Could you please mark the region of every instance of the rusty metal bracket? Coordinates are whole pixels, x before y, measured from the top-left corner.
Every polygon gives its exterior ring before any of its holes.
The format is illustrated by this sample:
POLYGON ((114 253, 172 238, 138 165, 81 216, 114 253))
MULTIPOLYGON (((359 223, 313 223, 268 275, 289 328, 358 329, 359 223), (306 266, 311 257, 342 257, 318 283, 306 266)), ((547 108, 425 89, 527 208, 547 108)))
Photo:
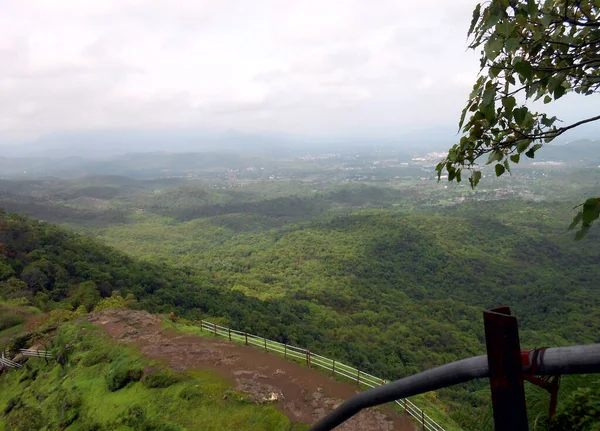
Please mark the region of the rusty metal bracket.
POLYGON ((550 395, 549 413, 549 417, 553 418, 556 412, 557 404, 558 392, 560 385, 560 375, 536 377, 538 364, 543 364, 543 357, 547 347, 543 347, 530 350, 525 350, 521 352, 521 358, 525 369, 524 378, 531 383, 548 391, 550 395))
POLYGON ((499 307, 483 312, 490 383, 495 426, 495 431, 528 431, 528 423, 524 387, 524 381, 517 319, 511 315, 509 307, 499 307))

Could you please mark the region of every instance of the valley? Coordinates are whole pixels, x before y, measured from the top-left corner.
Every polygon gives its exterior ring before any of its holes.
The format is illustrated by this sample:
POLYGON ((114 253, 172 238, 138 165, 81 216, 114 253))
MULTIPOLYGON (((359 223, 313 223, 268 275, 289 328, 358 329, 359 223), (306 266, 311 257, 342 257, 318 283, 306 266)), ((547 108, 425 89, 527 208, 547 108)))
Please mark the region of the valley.
MULTIPOLYGON (((333 169, 329 155, 300 160, 270 160, 266 173, 248 170, 256 161, 238 155, 239 171, 235 164, 206 164, 203 174, 138 178, 123 175, 136 170, 139 160, 129 161, 120 174, 91 172, 81 177, 6 178, 0 182, 0 206, 4 207, 2 243, 10 253, 4 255, 0 270, 4 285, 15 275, 25 284, 18 288, 4 288, 4 296, 25 298, 25 302, 46 311, 56 308, 77 308, 76 298, 83 298, 88 311, 115 291, 135 296, 139 308, 194 319, 204 319, 286 343, 295 344, 391 380, 466 357, 485 353, 481 315, 483 309, 509 304, 521 324, 521 344, 526 348, 600 342, 600 264, 598 233, 592 230, 584 240, 575 243, 567 227, 574 214, 572 207, 600 184, 599 169, 570 160, 560 165, 526 165, 511 176, 488 180, 474 191, 462 184, 438 183, 429 166, 382 166, 392 155, 365 155, 354 171, 333 169), (19 212, 44 222, 26 219, 8 212, 19 212)), ((489 416, 489 392, 484 381, 445 389, 417 398, 422 409, 443 412, 446 429, 469 429, 489 416)), ((153 159, 157 168, 171 169, 169 157, 160 164, 160 157, 153 159)), ((542 397, 534 388, 527 388, 532 397, 542 397)))

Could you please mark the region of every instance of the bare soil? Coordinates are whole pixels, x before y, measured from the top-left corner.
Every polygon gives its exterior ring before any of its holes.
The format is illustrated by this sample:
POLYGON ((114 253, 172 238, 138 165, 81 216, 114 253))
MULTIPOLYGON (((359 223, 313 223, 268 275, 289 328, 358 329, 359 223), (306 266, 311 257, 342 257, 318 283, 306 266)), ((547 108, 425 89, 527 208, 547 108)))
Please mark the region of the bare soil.
MULTIPOLYGON (((353 384, 339 382, 328 376, 283 358, 273 352, 267 353, 258 348, 233 343, 217 338, 181 334, 161 328, 161 318, 143 311, 119 310, 107 310, 99 313, 89 313, 89 320, 109 334, 115 340, 137 346, 146 356, 164 361, 171 368, 182 371, 189 369, 209 369, 233 381, 234 390, 245 392, 253 402, 271 402, 294 422, 311 424, 330 412, 342 402, 356 395, 359 391, 353 384)), ((413 423, 405 417, 385 407, 365 410, 336 429, 347 431, 414 431, 413 423)))

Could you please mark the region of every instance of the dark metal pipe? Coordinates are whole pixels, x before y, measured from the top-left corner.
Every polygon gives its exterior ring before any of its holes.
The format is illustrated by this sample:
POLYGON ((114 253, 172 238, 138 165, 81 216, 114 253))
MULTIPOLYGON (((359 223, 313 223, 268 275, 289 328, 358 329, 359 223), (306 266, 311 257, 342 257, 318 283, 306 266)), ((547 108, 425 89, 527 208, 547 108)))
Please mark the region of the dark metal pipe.
MULTIPOLYGON (((487 354, 454 362, 365 391, 345 402, 327 416, 323 418, 311 427, 308 431, 330 431, 365 408, 371 407, 404 398, 462 383, 475 379, 489 377, 487 354)), ((591 345, 550 348, 546 349, 543 355, 538 355, 535 367, 535 375, 560 375, 569 374, 600 373, 600 343, 591 345)), ((524 366, 524 372, 529 373, 532 369, 532 365, 524 366)), ((530 360, 534 357, 531 351, 530 360)))
MULTIPOLYGON (((551 348, 544 350, 543 355, 539 355, 535 367, 535 375, 558 375, 577 374, 600 373, 600 344, 589 344, 591 345, 571 346, 567 347, 551 348)), ((524 367, 524 373, 530 373, 532 366, 524 367)), ((529 352, 530 362, 534 355, 533 351, 529 352)))

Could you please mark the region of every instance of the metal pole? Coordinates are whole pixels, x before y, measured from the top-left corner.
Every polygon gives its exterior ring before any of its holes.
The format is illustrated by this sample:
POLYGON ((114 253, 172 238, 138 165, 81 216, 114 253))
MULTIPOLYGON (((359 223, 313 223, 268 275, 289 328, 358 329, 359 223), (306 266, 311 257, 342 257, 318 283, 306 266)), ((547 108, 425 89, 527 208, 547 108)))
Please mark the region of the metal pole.
POLYGON ((528 431, 528 422, 525 397, 523 371, 517 319, 511 315, 509 307, 500 307, 483 312, 490 384, 495 426, 495 431, 528 431))
POLYGON ((425 411, 421 410, 421 416, 422 426, 422 430, 425 431, 425 423, 424 412, 425 411))
POLYGON ((214 325, 214 334, 216 337, 217 333, 217 330, 216 323, 212 324, 214 325))
POLYGON ((231 330, 229 327, 228 332, 229 336, 229 340, 230 342, 232 341, 231 334, 231 330))
POLYGON ((335 360, 333 360, 332 365, 332 375, 335 376, 335 360))

